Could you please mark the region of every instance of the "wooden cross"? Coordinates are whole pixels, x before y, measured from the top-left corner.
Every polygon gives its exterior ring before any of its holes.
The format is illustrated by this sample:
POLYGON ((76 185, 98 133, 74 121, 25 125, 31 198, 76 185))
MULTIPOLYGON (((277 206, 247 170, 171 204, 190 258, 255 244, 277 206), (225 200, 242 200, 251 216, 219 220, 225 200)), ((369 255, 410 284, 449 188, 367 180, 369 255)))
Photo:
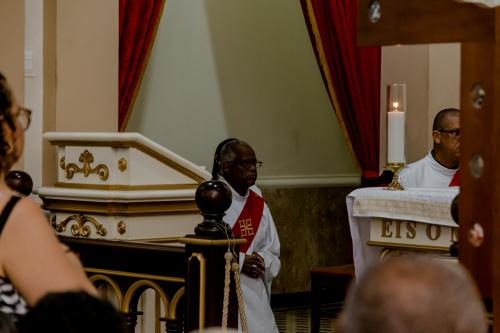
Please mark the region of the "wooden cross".
MULTIPOLYGON (((358 21, 358 42, 359 46, 430 43, 442 43, 457 42, 461 43, 461 130, 460 147, 461 186, 459 208, 460 233, 459 240, 459 259, 471 272, 478 285, 483 297, 493 301, 493 318, 500 318, 500 123, 500 8, 485 8, 472 4, 466 4, 451 0, 359 0, 358 21), (475 247, 469 240, 468 234, 476 223, 484 230, 484 243, 475 247)), ((500 332, 500 324, 495 324, 493 332, 500 332)))

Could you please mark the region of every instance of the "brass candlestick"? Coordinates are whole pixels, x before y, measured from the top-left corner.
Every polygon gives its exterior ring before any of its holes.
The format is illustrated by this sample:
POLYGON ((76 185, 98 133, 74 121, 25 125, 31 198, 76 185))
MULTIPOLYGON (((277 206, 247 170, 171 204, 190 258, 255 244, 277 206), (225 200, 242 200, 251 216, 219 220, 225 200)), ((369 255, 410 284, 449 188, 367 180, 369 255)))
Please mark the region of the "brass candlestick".
POLYGON ((398 179, 399 171, 406 165, 403 163, 388 163, 386 168, 392 171, 393 171, 394 175, 392 181, 385 190, 405 190, 399 182, 398 179))

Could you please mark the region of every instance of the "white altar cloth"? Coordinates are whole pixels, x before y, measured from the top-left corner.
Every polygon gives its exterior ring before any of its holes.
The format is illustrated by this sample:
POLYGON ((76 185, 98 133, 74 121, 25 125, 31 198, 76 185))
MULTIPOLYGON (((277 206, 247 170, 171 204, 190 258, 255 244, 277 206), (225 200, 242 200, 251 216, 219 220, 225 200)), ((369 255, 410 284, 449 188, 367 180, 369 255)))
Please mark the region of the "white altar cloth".
POLYGON ((378 261, 379 254, 382 249, 381 247, 371 246, 367 244, 370 238, 370 218, 384 218, 433 224, 451 227, 457 227, 451 216, 450 207, 452 201, 459 192, 459 187, 449 188, 412 188, 402 191, 389 191, 382 188, 363 188, 355 190, 348 195, 346 200, 353 247, 353 254, 356 276, 360 276, 366 268, 378 261))

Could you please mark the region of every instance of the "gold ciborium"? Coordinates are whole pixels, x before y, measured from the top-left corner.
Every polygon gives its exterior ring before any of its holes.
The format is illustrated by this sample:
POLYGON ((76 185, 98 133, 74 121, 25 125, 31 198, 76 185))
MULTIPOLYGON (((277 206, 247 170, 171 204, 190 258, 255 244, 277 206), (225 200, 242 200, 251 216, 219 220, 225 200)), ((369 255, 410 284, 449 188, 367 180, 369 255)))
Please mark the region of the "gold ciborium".
POLYGON ((399 172, 406 165, 403 163, 388 163, 386 167, 387 169, 391 170, 394 174, 392 181, 388 186, 386 189, 389 190, 402 190, 404 189, 398 180, 399 172))

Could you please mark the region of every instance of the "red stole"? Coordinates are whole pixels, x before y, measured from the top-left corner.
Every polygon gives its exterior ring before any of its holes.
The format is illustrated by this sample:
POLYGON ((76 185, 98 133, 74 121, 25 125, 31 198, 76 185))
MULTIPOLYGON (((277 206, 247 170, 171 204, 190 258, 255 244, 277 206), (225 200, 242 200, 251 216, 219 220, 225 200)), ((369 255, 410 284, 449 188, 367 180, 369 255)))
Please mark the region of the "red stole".
POLYGON ((246 253, 256 234, 260 224, 262 218, 264 207, 264 199, 251 190, 249 190, 249 195, 246 202, 244 207, 232 229, 234 236, 243 238, 247 240, 247 243, 240 246, 240 252, 246 253))
POLYGON ((460 177, 459 170, 457 170, 452 179, 450 183, 449 182, 449 186, 460 186, 460 177))

